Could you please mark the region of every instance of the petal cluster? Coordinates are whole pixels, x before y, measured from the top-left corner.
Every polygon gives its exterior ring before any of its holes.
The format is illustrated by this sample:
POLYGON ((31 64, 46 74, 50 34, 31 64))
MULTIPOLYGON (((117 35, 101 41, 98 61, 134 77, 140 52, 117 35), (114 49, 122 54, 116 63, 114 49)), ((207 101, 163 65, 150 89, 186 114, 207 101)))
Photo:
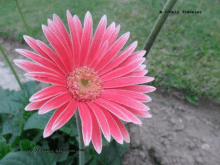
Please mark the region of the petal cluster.
POLYGON ((122 50, 129 38, 130 33, 128 32, 119 37, 120 25, 116 26, 114 22, 107 27, 107 17, 104 15, 101 19, 93 36, 93 22, 91 14, 87 11, 83 25, 76 15, 72 16, 67 10, 67 18, 69 29, 69 33, 59 17, 54 14, 52 20, 48 19, 48 26, 42 25, 43 32, 49 42, 51 47, 40 41, 32 38, 28 36, 24 36, 25 42, 36 52, 20 49, 16 49, 17 52, 34 61, 32 62, 25 60, 14 60, 15 64, 21 68, 27 71, 26 76, 34 80, 52 84, 52 85, 34 94, 30 99, 30 103, 25 108, 26 112, 39 109, 38 113, 43 114, 55 109, 56 110, 45 127, 43 137, 47 137, 67 123, 73 116, 78 109, 82 124, 83 139, 86 146, 92 141, 96 151, 100 153, 102 149, 102 144, 101 131, 107 140, 110 141, 111 135, 120 145, 123 141, 130 142, 130 137, 124 125, 121 120, 138 124, 142 123, 137 117, 149 118, 153 117, 148 113, 149 109, 143 102, 147 102, 152 101, 150 97, 144 94, 155 90, 155 87, 139 84, 151 82, 155 78, 145 76, 147 72, 145 69, 146 65, 143 66, 145 50, 134 52, 137 46, 137 41, 130 44, 126 49, 122 50))

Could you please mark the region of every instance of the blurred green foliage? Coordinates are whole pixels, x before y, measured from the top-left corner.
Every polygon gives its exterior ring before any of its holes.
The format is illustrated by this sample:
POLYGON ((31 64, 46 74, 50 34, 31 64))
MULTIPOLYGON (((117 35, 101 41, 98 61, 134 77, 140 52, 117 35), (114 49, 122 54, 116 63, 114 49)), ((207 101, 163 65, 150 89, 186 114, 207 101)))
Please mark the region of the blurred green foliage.
MULTIPOLYGON (((168 91, 173 88, 178 89, 182 91, 182 97, 193 103, 197 103, 198 98, 209 98, 220 102, 220 85, 219 80, 220 76, 220 45, 220 32, 219 34, 220 21, 217 17, 220 13, 220 1, 216 1, 196 0, 188 1, 178 0, 173 9, 179 11, 179 14, 170 14, 155 43, 147 58, 148 64, 149 76, 155 77, 155 81, 151 83, 161 90, 168 91), (202 11, 202 14, 183 14, 181 10, 188 11, 202 11)), ((47 24, 47 19, 51 18, 55 12, 64 22, 67 26, 66 15, 67 8, 74 15, 76 13, 83 22, 86 11, 90 11, 94 20, 94 29, 95 29, 102 15, 106 14, 108 18, 108 26, 113 20, 117 24, 121 24, 121 30, 120 35, 130 30, 131 36, 127 45, 137 39, 139 43, 137 50, 142 49, 153 26, 158 16, 166 1, 167 0, 151 0, 147 1, 141 0, 113 0, 109 1, 103 0, 38 0, 19 0, 20 5, 27 21, 31 29, 34 38, 46 41, 41 28, 41 24, 47 24)), ((26 34, 26 32, 13 0, 0 0, 0 36, 15 38, 18 41, 23 41, 22 35, 26 34)))

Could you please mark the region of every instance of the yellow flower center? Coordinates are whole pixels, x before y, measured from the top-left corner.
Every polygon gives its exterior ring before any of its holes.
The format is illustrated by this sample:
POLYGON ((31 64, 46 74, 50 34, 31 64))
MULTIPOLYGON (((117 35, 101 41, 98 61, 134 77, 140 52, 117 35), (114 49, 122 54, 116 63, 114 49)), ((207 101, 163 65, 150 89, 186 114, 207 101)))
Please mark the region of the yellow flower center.
POLYGON ((92 69, 87 67, 88 66, 82 66, 84 67, 79 67, 74 69, 67 77, 66 81, 67 83, 67 87, 71 95, 78 101, 91 101, 95 99, 99 96, 103 89, 101 84, 101 80, 96 72, 92 69))

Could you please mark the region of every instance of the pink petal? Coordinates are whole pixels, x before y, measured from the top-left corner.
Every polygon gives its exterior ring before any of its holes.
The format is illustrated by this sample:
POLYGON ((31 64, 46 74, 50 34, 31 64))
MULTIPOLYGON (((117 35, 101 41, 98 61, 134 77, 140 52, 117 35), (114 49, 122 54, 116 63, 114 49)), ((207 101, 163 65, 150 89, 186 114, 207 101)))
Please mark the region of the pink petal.
POLYGON ((132 85, 130 86, 126 86, 117 88, 113 88, 115 89, 130 90, 135 92, 144 93, 148 93, 156 90, 156 88, 152 86, 140 85, 132 85))
POLYGON ((130 32, 128 32, 126 33, 119 38, 108 50, 106 54, 99 64, 95 69, 98 71, 102 70, 114 57, 121 49, 124 46, 128 39, 130 34, 130 32))
POLYGON ((147 76, 143 77, 134 76, 130 77, 125 77, 119 78, 106 82, 103 83, 103 88, 108 88, 119 87, 132 85, 146 83, 153 81, 155 79, 152 77, 145 77, 147 76))
POLYGON ((69 104, 69 102, 67 102, 67 103, 58 108, 52 116, 46 126, 43 133, 43 137, 45 138, 50 136, 55 130, 52 130, 52 127, 55 121, 66 108, 69 104))
POLYGON ((115 22, 113 22, 113 24, 112 22, 106 30, 103 38, 103 43, 106 42, 115 30, 115 22))
POLYGON ((115 29, 113 33, 111 35, 108 40, 109 44, 109 47, 111 47, 113 43, 114 43, 117 38, 120 31, 120 25, 118 25, 115 29))
POLYGON ((26 57, 27 57, 42 65, 44 65, 44 66, 49 68, 57 72, 57 74, 64 77, 62 73, 60 73, 60 71, 55 64, 51 61, 43 57, 39 56, 39 55, 34 53, 27 50, 21 49, 15 49, 17 52, 25 56, 26 57))
POLYGON ((43 100, 35 102, 29 103, 25 108, 26 111, 30 111, 40 109, 45 103, 51 99, 51 96, 50 98, 43 100))
POLYGON ((139 66, 144 60, 142 59, 137 59, 135 60, 131 63, 126 66, 120 68, 116 68, 116 69, 102 76, 101 77, 102 82, 104 82, 124 76, 124 75, 129 73, 131 72, 139 66))
POLYGON ((50 128, 54 131, 55 130, 61 129, 60 128, 68 122, 75 113, 75 112, 77 109, 77 101, 74 99, 72 99, 69 103, 68 105, 62 113, 60 113, 60 114, 57 118, 53 124, 52 128, 50 128))
POLYGON ((104 69, 99 72, 99 76, 100 76, 110 71, 116 67, 121 63, 134 51, 137 46, 137 43, 139 42, 136 41, 134 42, 127 47, 123 52, 124 53, 120 53, 120 57, 119 55, 117 55, 118 57, 114 60, 109 63, 104 69))
POLYGON ((62 43, 62 41, 61 43, 58 37, 57 39, 57 37, 47 26, 43 25, 42 24, 42 29, 44 33, 44 34, 49 42, 53 47, 56 51, 59 57, 64 65, 68 71, 71 71, 71 67, 69 59, 68 53, 66 49, 62 43))
POLYGON ((82 66, 87 58, 90 46, 92 40, 93 26, 93 22, 92 17, 89 11, 86 14, 84 21, 84 28, 81 42, 80 55, 79 54, 80 58, 80 66, 82 66))
POLYGON ((144 70, 140 71, 133 71, 123 76, 125 77, 138 76, 145 76, 148 72, 148 70, 144 70))
POLYGON ((29 100, 30 101, 39 101, 44 100, 51 97, 64 93, 68 92, 67 91, 67 88, 62 86, 51 86, 49 87, 48 87, 36 93, 32 96, 31 97, 29 100))
POLYGON ((91 140, 92 136, 92 129, 93 125, 92 124, 92 120, 91 115, 88 108, 86 104, 82 102, 78 102, 78 108, 82 124, 82 128, 83 138, 85 146, 88 146, 91 140))
POLYGON ((72 100, 72 96, 68 93, 65 93, 60 95, 55 97, 47 102, 42 106, 38 112, 38 114, 44 114, 56 108, 58 108, 67 102, 70 102, 68 101, 72 100))
POLYGON ((106 15, 104 15, 101 19, 95 33, 94 37, 92 41, 91 47, 88 55, 86 59, 85 60, 84 64, 92 63, 91 62, 90 58, 91 59, 94 59, 95 58, 97 53, 101 46, 102 40, 104 36, 104 33, 106 28, 107 20, 106 15), (88 59, 89 57, 89 61, 88 59))
POLYGON ((103 107, 109 111, 114 114, 119 118, 122 120, 129 122, 132 120, 121 111, 117 108, 111 104, 112 103, 107 100, 102 98, 99 98, 95 100, 94 103, 95 103, 100 107, 98 108, 103 107))
POLYGON ((100 154, 102 149, 102 139, 100 130, 99 125, 95 116, 91 110, 90 112, 92 119, 92 126, 93 124, 92 129, 93 129, 92 132, 92 142, 94 147, 98 154, 100 154))
POLYGON ((71 47, 71 42, 70 37, 67 30, 64 25, 61 19, 55 14, 53 14, 53 20, 55 24, 56 24, 60 31, 63 36, 67 42, 69 47, 70 49, 71 47))
POLYGON ((147 59, 145 58, 135 58, 137 57, 133 58, 135 57, 131 55, 132 56, 130 56, 119 65, 118 67, 123 67, 129 64, 135 60, 140 59, 142 59, 142 62, 139 64, 141 64, 147 59))
POLYGON ((65 74, 68 72, 64 65, 60 59, 57 55, 51 48, 41 41, 40 40, 36 40, 36 42, 41 49, 51 58, 61 71, 65 74))
POLYGON ((150 113, 146 112, 133 109, 130 109, 129 111, 134 114, 140 117, 147 118, 151 118, 152 116, 150 113))
POLYGON ((92 65, 89 67, 94 68, 100 63, 100 62, 106 54, 106 53, 108 49, 108 41, 106 41, 102 46, 97 54, 98 54, 98 55, 97 59, 91 61, 90 65, 92 65))
POLYGON ((79 32, 82 30, 81 25, 81 22, 79 21, 77 16, 72 17, 71 13, 68 10, 67 13, 67 18, 70 32, 71 36, 71 40, 73 53, 73 62, 74 66, 78 66, 78 65, 80 58, 79 56, 80 50, 81 39, 79 38, 81 37, 79 32), (79 23, 80 25, 78 25, 79 23))
POLYGON ((114 94, 127 96, 132 98, 138 101, 145 102, 149 102, 153 100, 148 96, 144 94, 132 91, 127 90, 115 89, 107 89, 103 92, 110 94, 112 93, 114 94))
POLYGON ((146 51, 144 50, 140 50, 142 51, 138 51, 133 53, 127 58, 126 59, 123 63, 126 61, 129 63, 129 61, 133 61, 135 59, 139 59, 143 57, 145 55, 146 51))
POLYGON ((148 112, 146 112, 150 110, 150 108, 148 108, 148 109, 144 111, 140 110, 137 110, 133 108, 120 104, 120 105, 135 115, 145 118, 150 118, 153 116, 148 112))
POLYGON ((103 93, 102 91, 101 97, 112 101, 118 103, 120 103, 127 106, 138 109, 139 110, 144 110, 148 109, 148 107, 142 103, 127 96, 121 95, 116 94, 112 93, 111 94, 104 91, 103 93))
MULTIPOLYGON (((69 62, 72 58, 72 51, 70 46, 69 48, 69 44, 68 42, 63 35, 60 30, 61 30, 61 27, 57 26, 52 20, 48 19, 48 25, 51 31, 53 31, 53 32, 65 48, 68 56, 69 58, 69 62)), ((73 68, 73 67, 71 62, 70 61, 71 69, 73 68)), ((54 16, 55 18, 59 16, 54 16)), ((61 19, 60 21, 62 22, 61 19)))
POLYGON ((110 131, 113 137, 118 143, 123 144, 123 137, 121 132, 117 124, 108 111, 103 108, 102 109, 102 110, 106 117, 110 127, 110 131))
POLYGON ((24 36, 23 35, 24 39, 29 46, 37 52, 37 53, 46 58, 49 60, 51 60, 51 58, 37 45, 36 40, 29 36, 25 35, 24 36))
POLYGON ((95 116, 98 121, 104 135, 108 142, 109 141, 110 143, 110 137, 111 139, 110 132, 110 131, 108 123, 106 118, 101 109, 95 104, 91 102, 86 102, 87 106, 88 104, 89 106, 92 110, 94 112, 95 116))
POLYGON ((42 72, 46 73, 45 72, 56 75, 57 73, 57 72, 51 69, 46 67, 39 64, 38 64, 24 60, 19 59, 15 59, 14 62, 17 66, 24 70, 31 72, 42 72))
POLYGON ((55 85, 66 86, 66 84, 65 79, 63 79, 59 77, 56 75, 50 73, 36 72, 28 72, 30 73, 26 73, 25 76, 31 79, 40 81, 48 83, 51 83, 55 85))
POLYGON ((127 116, 130 120, 131 121, 136 124, 140 124, 141 125, 142 124, 140 120, 134 115, 123 107, 118 104, 111 101, 106 100, 106 102, 110 104, 115 107, 127 116))
POLYGON ((130 143, 130 137, 128 132, 124 125, 121 121, 121 120, 118 119, 115 115, 111 114, 110 114, 115 121, 119 128, 124 140, 128 143, 130 143))
POLYGON ((141 71, 146 68, 146 65, 140 65, 138 68, 137 67, 135 71, 141 71))

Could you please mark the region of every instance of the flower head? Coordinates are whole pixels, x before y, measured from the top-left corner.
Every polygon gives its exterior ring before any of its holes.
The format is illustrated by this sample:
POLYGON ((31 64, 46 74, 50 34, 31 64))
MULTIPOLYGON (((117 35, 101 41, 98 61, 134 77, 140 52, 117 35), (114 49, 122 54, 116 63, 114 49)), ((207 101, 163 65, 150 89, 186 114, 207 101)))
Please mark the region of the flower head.
POLYGON ((28 45, 36 51, 36 53, 26 50, 20 49, 16 49, 17 52, 35 61, 31 62, 24 60, 14 60, 15 64, 28 72, 26 76, 32 79, 52 84, 52 86, 46 88, 33 95, 30 99, 30 103, 25 108, 26 112, 39 109, 38 113, 43 114, 57 108, 57 109, 45 127, 43 135, 45 138, 49 136, 68 122, 78 108, 82 124, 83 139, 86 146, 88 146, 91 140, 96 151, 100 154, 102 147, 101 129, 108 142, 111 136, 118 142, 122 144, 124 140, 130 143, 130 137, 125 127, 121 121, 132 122, 136 124, 141 124, 141 122, 136 116, 147 118, 152 116, 148 112, 149 108, 141 102, 147 102, 152 101, 150 97, 144 94, 155 90, 153 86, 137 85, 153 81, 154 78, 144 76, 148 71, 143 69, 147 66, 142 64, 145 60, 144 56, 145 50, 133 52, 137 46, 137 41, 130 44, 125 50, 121 51, 122 47, 126 44, 130 34, 129 31, 117 39, 120 29, 120 24, 116 28, 114 22, 106 28, 107 20, 105 14, 101 19, 93 37, 93 22, 91 14, 87 11, 84 21, 83 28, 80 21, 76 15, 72 16, 67 10, 67 18, 69 27, 70 35, 61 20, 57 15, 53 14, 53 20, 48 20, 48 26, 42 25, 43 31, 53 49, 52 49, 44 43, 27 36, 23 36, 28 45))

